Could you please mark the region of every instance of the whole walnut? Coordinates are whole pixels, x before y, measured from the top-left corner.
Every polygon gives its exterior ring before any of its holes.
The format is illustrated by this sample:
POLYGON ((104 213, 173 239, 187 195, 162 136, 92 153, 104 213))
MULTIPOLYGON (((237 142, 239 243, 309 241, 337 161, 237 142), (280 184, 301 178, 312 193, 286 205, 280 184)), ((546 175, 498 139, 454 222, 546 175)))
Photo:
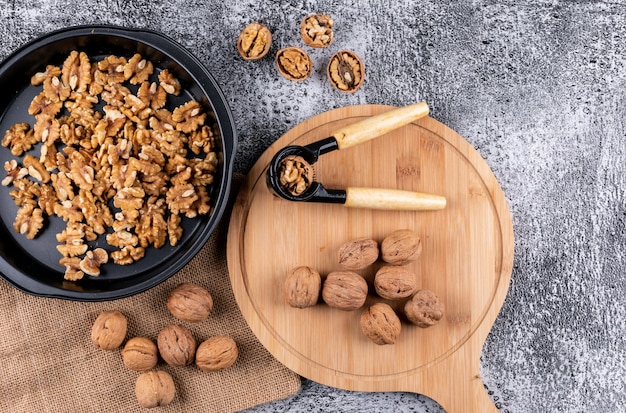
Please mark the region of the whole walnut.
POLYGON ((362 269, 374 263, 379 258, 379 247, 377 241, 369 238, 359 238, 345 243, 341 245, 338 251, 338 260, 341 267, 347 270, 355 270, 362 269))
POLYGON ((420 237, 415 231, 407 229, 401 229, 393 232, 386 237, 381 244, 381 256, 384 262, 394 265, 405 265, 412 261, 416 260, 421 255, 422 249, 422 245, 420 237))
POLYGON ((401 321, 392 308, 392 307, 385 303, 375 303, 367 308, 361 313, 360 322, 361 332, 378 345, 394 344, 400 335, 401 329, 401 321))
POLYGON ((376 273, 374 283, 375 291, 380 297, 391 300, 397 300, 409 297, 417 290, 417 282, 415 274, 404 267, 388 265, 386 266, 382 266, 376 273))
POLYGON ((174 324, 170 324, 163 328, 159 333, 157 339, 158 350, 161 356, 166 363, 172 366, 184 366, 193 363, 196 349, 196 342, 191 332, 184 326, 174 324))
POLYGON ((204 288, 198 285, 187 283, 182 283, 172 290, 167 301, 167 308, 173 316, 181 320, 191 322, 200 322, 206 320, 213 308, 213 299, 210 293, 204 288))
POLYGON ((435 293, 429 290, 422 289, 416 292, 410 300, 404 305, 404 311, 406 316, 410 322, 420 327, 425 328, 437 324, 444 314, 444 307, 435 293))
POLYGON ((197 350, 195 363, 202 371, 218 371, 229 367, 233 365, 237 359, 238 355, 238 349, 236 343, 232 338, 224 336, 215 336, 206 340, 199 345, 197 350))
POLYGON ((92 327, 91 334, 91 340, 100 348, 106 350, 115 350, 122 344, 126 336, 127 330, 127 319, 119 310, 109 310, 99 314, 92 327))
POLYGON ((164 371, 151 371, 140 374, 135 383, 135 392, 138 403, 143 407, 150 408, 167 405, 171 403, 175 397, 176 391, 174 381, 171 375, 164 371))
POLYGON ((145 337, 132 337, 125 345, 121 352, 124 365, 131 370, 140 371, 144 371, 149 370, 156 366, 158 359, 158 350, 156 344, 151 340, 145 337))
POLYGON ((356 273, 348 271, 336 271, 328 274, 323 284, 322 291, 322 296, 325 303, 331 307, 348 311, 355 310, 362 307, 366 301, 368 290, 368 286, 366 280, 360 275, 356 273))
POLYGON ((286 301, 291 307, 300 308, 305 308, 315 305, 318 301, 321 288, 321 277, 318 271, 307 266, 300 266, 291 270, 284 281, 284 285, 283 294, 286 301))

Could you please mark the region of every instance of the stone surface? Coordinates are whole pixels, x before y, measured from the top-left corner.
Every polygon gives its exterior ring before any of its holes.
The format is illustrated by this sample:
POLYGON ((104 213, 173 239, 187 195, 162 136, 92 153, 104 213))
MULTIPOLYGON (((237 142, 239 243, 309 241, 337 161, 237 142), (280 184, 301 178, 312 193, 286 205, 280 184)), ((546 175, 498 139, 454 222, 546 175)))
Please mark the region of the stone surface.
MULTIPOLYGON (((625 274, 626 180, 624 163, 626 154, 626 51, 626 6, 619 2, 530 0, 526 1, 401 1, 379 0, 257 2, 248 0, 229 1, 83 0, 4 0, 0 2, 0 57, 4 58, 20 45, 46 32, 71 25, 104 23, 159 30, 187 47, 217 78, 233 111, 239 136, 236 170, 246 172, 269 145, 297 123, 332 108, 365 103, 402 105, 425 99, 430 104, 432 116, 456 130, 476 148, 492 168, 510 202, 516 236, 514 269, 508 297, 482 352, 481 370, 488 392, 503 412, 626 412, 626 291, 625 274), (280 47, 300 44, 297 27, 301 18, 312 12, 328 13, 335 19, 336 37, 331 49, 310 50, 315 72, 305 83, 292 83, 279 76, 271 57, 280 47), (341 95, 324 79, 325 61, 331 50, 350 49, 361 55, 366 67, 366 81, 355 95, 341 95), (238 56, 234 40, 245 25, 261 18, 275 36, 270 55, 258 62, 245 62, 238 56)), ((405 393, 362 393, 337 390, 304 380, 301 392, 289 399, 257 407, 250 412, 396 411, 401 412, 441 412, 440 406, 423 396, 405 393)))

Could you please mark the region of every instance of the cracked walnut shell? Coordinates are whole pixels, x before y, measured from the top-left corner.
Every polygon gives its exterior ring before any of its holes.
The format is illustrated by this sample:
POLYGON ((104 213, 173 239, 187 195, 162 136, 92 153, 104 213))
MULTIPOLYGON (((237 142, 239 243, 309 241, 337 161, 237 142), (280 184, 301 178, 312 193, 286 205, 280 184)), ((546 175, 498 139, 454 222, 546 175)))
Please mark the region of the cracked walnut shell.
POLYGON ((281 49, 276 53, 276 64, 279 72, 287 79, 295 81, 302 81, 308 78, 312 71, 313 65, 311 58, 303 49, 294 46, 281 49))
POLYGON ((311 47, 320 48, 328 47, 332 43, 334 34, 333 33, 333 27, 334 23, 331 17, 325 14, 314 14, 304 18, 301 22, 300 32, 304 43, 311 47))
POLYGON ((236 343, 232 338, 224 336, 215 336, 206 340, 199 345, 197 350, 195 364, 203 371, 216 371, 225 369, 233 365, 236 361, 238 357, 238 349, 236 343))
POLYGON ((196 348, 196 342, 191 332, 184 326, 174 324, 170 324, 163 328, 159 333, 157 339, 157 345, 161 356, 168 365, 175 366, 183 366, 191 364, 194 360, 196 348))
POLYGON ((171 375, 164 371, 151 371, 140 374, 135 383, 135 392, 138 403, 143 407, 147 408, 151 408, 168 405, 172 402, 175 396, 176 392, 174 381, 171 375))
POLYGON ((158 350, 156 344, 151 340, 145 337, 132 337, 125 345, 121 353, 123 364, 129 369, 137 371, 144 371, 149 370, 155 367, 158 361, 158 350))
POLYGON ((291 270, 285 279, 284 284, 283 294, 286 301, 289 306, 297 308, 305 308, 315 305, 318 301, 321 288, 321 277, 318 271, 307 266, 300 266, 291 270))
POLYGON ((187 283, 182 283, 172 290, 167 300, 167 308, 173 316, 181 320, 191 322, 200 322, 207 319, 213 308, 213 299, 210 293, 204 288, 198 285, 187 283))
POLYGON ((334 88, 342 92, 347 92, 354 93, 363 84, 365 71, 363 62, 354 52, 346 50, 342 50, 331 57, 327 66, 327 74, 330 81, 334 88))
POLYGON ((119 310, 108 310, 99 314, 92 327, 91 336, 91 340, 100 348, 106 350, 115 350, 120 346, 126 337, 127 329, 127 319, 119 310))
POLYGON ((269 29, 264 25, 260 23, 252 23, 245 27, 243 31, 240 34, 237 41, 237 49, 244 60, 257 60, 263 58, 269 51, 272 40, 272 35, 269 29))
POLYGON ((360 318, 360 326, 362 333, 375 343, 379 345, 394 344, 397 340, 401 331, 401 321, 392 308, 392 307, 385 303, 375 303, 362 312, 360 318))
POLYGON ((341 245, 338 251, 338 261, 342 268, 349 270, 363 269, 372 264, 378 259, 379 253, 379 247, 377 241, 370 238, 363 237, 345 243, 341 245))
POLYGON ((386 237, 381 244, 381 258, 386 262, 393 265, 405 265, 412 261, 416 260, 421 255, 422 247, 420 236, 414 231, 409 229, 401 229, 393 232, 386 237))
POLYGON ((405 315, 411 323, 423 328, 429 327, 438 323, 443 316, 445 310, 437 295, 432 291, 423 289, 414 294, 412 298, 406 302, 404 309, 405 315))
POLYGON ((356 273, 348 271, 336 271, 328 274, 323 284, 322 291, 322 298, 326 304, 332 307, 347 311, 355 310, 363 306, 366 300, 368 291, 368 286, 366 280, 360 275, 356 273))

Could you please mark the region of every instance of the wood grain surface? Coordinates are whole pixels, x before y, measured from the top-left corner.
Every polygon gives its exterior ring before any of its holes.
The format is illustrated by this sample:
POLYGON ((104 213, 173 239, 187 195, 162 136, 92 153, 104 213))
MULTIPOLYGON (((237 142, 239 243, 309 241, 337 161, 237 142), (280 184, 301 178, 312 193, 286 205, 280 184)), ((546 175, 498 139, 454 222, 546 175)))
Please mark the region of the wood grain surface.
MULTIPOLYGON (((323 155, 315 165, 316 178, 328 188, 363 187, 393 188, 443 195, 447 200, 446 209, 439 211, 384 211, 349 208, 339 205, 290 202, 272 195, 266 184, 265 173, 272 156, 285 145, 303 145, 326 137, 338 128, 390 109, 379 105, 361 105, 335 109, 318 115, 294 127, 269 147, 252 168, 237 198, 231 217, 227 245, 228 266, 235 297, 248 324, 272 355, 300 375, 324 384, 344 389, 364 391, 409 391, 424 394, 439 402, 448 413, 497 411, 484 389, 479 370, 481 348, 506 296, 512 270, 514 244, 511 217, 504 194, 489 167, 475 150, 457 133, 429 116, 367 143, 323 155), (359 327, 360 311, 347 312, 331 308, 322 303, 307 309, 290 308, 283 299, 283 281, 290 268, 307 264, 325 275, 339 268, 336 251, 342 243, 360 237, 372 237, 380 242, 388 233, 401 228, 411 228, 420 234, 423 246, 422 257, 407 266, 417 274, 419 286, 436 292, 446 306, 446 314, 439 324, 423 330, 404 322, 398 343, 379 347, 364 336, 359 327)), ((370 283, 381 264, 377 263, 360 272, 370 283)), ((367 304, 383 300, 370 293, 367 304)), ((388 302, 399 311, 404 302, 388 302)))

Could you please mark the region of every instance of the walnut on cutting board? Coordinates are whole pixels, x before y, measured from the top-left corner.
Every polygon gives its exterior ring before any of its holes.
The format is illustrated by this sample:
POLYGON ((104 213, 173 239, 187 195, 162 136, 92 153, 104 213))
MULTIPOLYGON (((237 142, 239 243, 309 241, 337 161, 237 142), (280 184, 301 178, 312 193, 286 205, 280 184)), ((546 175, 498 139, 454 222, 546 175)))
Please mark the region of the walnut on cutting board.
POLYGON ((360 326, 362 333, 375 343, 379 345, 394 344, 400 335, 401 329, 401 322, 392 307, 385 303, 380 302, 370 306, 361 313, 360 320, 360 326))
POLYGON ((335 271, 329 273, 323 284, 322 291, 322 296, 325 303, 331 307, 347 311, 355 310, 361 308, 364 304, 366 300, 368 291, 368 286, 366 280, 360 275, 354 272, 348 271, 335 271))
POLYGON ((286 301, 291 307, 300 308, 310 307, 316 304, 318 301, 321 288, 321 277, 318 271, 308 266, 300 266, 291 270, 285 279, 283 287, 283 294, 286 301))
POLYGON ((373 239, 365 237, 362 237, 345 243, 340 246, 338 250, 338 262, 343 269, 350 270, 356 270, 365 268, 375 262, 379 256, 379 249, 378 242, 373 239))
POLYGON ((381 244, 381 258, 386 262, 393 265, 405 265, 415 260, 421 255, 422 249, 422 245, 420 237, 415 231, 408 229, 399 229, 391 233, 384 238, 381 244))
POLYGON ((438 323, 443 316, 445 311, 444 306, 441 302, 438 297, 433 291, 422 289, 414 294, 410 300, 405 303, 404 310, 406 316, 410 322, 420 327, 425 328, 432 326, 438 323))

